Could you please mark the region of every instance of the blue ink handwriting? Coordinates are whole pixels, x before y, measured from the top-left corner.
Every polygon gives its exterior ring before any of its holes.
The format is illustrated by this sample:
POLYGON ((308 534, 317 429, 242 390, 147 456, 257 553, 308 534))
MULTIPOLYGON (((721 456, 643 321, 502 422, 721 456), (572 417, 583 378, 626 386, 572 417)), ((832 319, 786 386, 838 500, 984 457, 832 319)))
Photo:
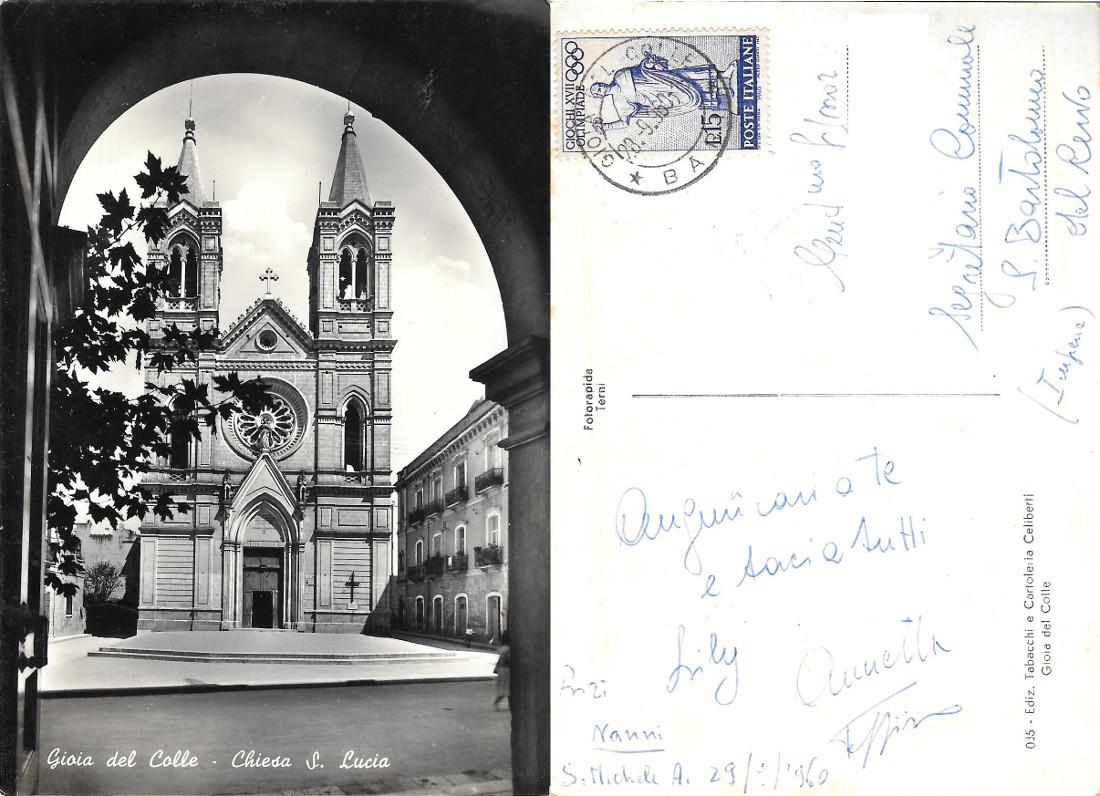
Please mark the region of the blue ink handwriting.
MULTIPOLYGON (((1078 85, 1072 95, 1062 92, 1061 96, 1072 107, 1076 130, 1068 142, 1059 143, 1055 149, 1056 157, 1085 177, 1090 174, 1088 166, 1092 158, 1091 150, 1090 113, 1091 92, 1085 85, 1078 85)), ((1060 208, 1055 210, 1055 216, 1062 219, 1069 235, 1074 237, 1086 235, 1088 230, 1086 222, 1089 216, 1089 204, 1087 200, 1091 195, 1091 190, 1086 184, 1073 188, 1059 186, 1052 189, 1055 195, 1060 208)))
POLYGON ((917 685, 917 681, 913 681, 872 705, 845 723, 832 739, 844 746, 848 759, 854 758, 862 749, 863 754, 860 768, 866 768, 872 750, 879 740, 878 751, 879 757, 886 753, 888 743, 894 736, 911 729, 919 729, 929 718, 956 715, 962 711, 962 705, 956 704, 920 715, 905 711, 899 716, 881 706, 917 685), (863 722, 861 727, 854 729, 866 716, 871 718, 863 722), (853 742, 853 734, 859 739, 853 742))
POLYGON ((958 26, 956 34, 947 37, 946 41, 951 45, 959 48, 959 76, 955 117, 959 123, 952 129, 943 127, 933 130, 929 137, 929 141, 934 150, 948 158, 959 160, 969 159, 977 151, 974 138, 977 131, 971 120, 971 111, 975 62, 971 46, 974 41, 975 26, 958 26))
POLYGON ((801 145, 842 149, 846 147, 847 125, 839 109, 838 70, 833 70, 817 73, 817 81, 822 92, 820 103, 815 112, 810 116, 802 119, 805 124, 810 125, 809 132, 796 131, 789 134, 789 140, 793 143, 801 145))
POLYGON ((837 670, 832 651, 826 647, 818 646, 806 652, 800 662, 796 675, 795 690, 800 703, 812 708, 828 695, 835 697, 867 680, 885 675, 888 671, 901 664, 922 664, 938 655, 950 653, 950 649, 944 646, 933 633, 929 639, 922 636, 922 617, 918 615, 915 621, 908 616, 900 621, 904 626, 901 640, 884 649, 879 653, 837 670))
POLYGON ((573 666, 565 664, 563 668, 563 674, 561 684, 559 688, 559 696, 590 698, 594 700, 602 699, 607 697, 607 681, 603 679, 598 679, 577 678, 576 672, 573 666))
POLYGON ((1041 215, 1044 162, 1042 148, 1046 135, 1043 119, 1043 107, 1045 91, 1045 73, 1040 69, 1032 69, 1029 74, 1030 83, 1026 91, 1027 97, 1024 118, 1025 132, 1008 134, 1009 145, 1002 151, 998 165, 998 182, 1002 184, 1012 176, 1022 189, 1016 206, 1021 218, 1008 225, 1004 237, 1005 243, 1012 244, 1021 242, 1040 243, 1043 235, 1043 224, 1041 215))
POLYGON ((1086 307, 1074 305, 1061 308, 1059 313, 1066 313, 1067 319, 1072 319, 1072 328, 1066 335, 1062 347, 1054 350, 1055 364, 1040 368, 1038 378, 1026 389, 1018 387, 1020 392, 1038 405, 1065 422, 1075 424, 1079 422, 1079 418, 1067 416, 1062 407, 1071 374, 1085 366, 1085 362, 1080 355, 1082 339, 1089 320, 1095 320, 1095 314, 1086 307))
MULTIPOLYGON (((684 645, 686 630, 684 625, 678 625, 677 640, 676 663, 670 672, 666 684, 667 693, 675 693, 682 684, 693 682, 706 671, 706 667, 717 668, 717 680, 712 693, 713 702, 721 706, 730 706, 736 699, 739 688, 739 675, 738 652, 736 646, 728 647, 723 644, 715 632, 709 633, 707 654, 702 664, 694 666, 684 663, 685 654, 684 645), (681 679, 686 674, 687 681, 681 679)), ((695 649, 695 654, 701 656, 703 652, 701 647, 695 649)))

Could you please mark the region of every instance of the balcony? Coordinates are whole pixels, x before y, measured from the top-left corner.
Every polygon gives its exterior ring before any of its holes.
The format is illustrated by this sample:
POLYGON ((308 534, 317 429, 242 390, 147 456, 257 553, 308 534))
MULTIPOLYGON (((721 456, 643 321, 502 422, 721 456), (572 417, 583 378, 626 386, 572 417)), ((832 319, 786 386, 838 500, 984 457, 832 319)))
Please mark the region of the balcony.
POLYGON ((426 509, 423 506, 408 513, 407 520, 409 525, 415 525, 423 522, 427 515, 426 509))
POLYGON ((475 477, 475 491, 480 492, 494 485, 503 484, 503 467, 496 467, 488 469, 475 477))
POLYGON ((341 474, 344 483, 353 483, 367 485, 371 483, 370 473, 366 471, 345 470, 341 474))
POLYGON ((445 506, 451 506, 468 499, 468 488, 464 484, 446 493, 445 498, 445 506))
POLYGON ((163 480, 174 482, 180 482, 189 481, 194 478, 194 471, 189 468, 174 468, 170 467, 161 467, 156 469, 162 476, 163 480))
POLYGON ((468 556, 464 553, 456 553, 455 555, 448 557, 447 564, 447 571, 451 572, 462 571, 466 571, 468 568, 468 556))
POLYGON ((181 297, 165 296, 161 300, 163 311, 183 311, 187 312, 196 311, 198 307, 198 297, 181 297))
POLYGON ((425 575, 425 567, 422 565, 413 565, 408 568, 408 579, 415 582, 423 582, 425 575))
POLYGON ((502 564, 502 548, 498 545, 489 545, 483 548, 481 547, 474 547, 475 559, 475 566, 480 567, 502 564))
POLYGON ((429 516, 440 513, 443 508, 442 500, 436 499, 429 502, 425 507, 425 516, 429 516))
POLYGON ((427 559, 424 566, 425 571, 429 576, 436 577, 442 575, 444 571, 444 560, 441 554, 434 554, 427 559))
POLYGON ((369 312, 371 309, 371 300, 368 298, 352 299, 337 299, 339 310, 347 312, 369 312))

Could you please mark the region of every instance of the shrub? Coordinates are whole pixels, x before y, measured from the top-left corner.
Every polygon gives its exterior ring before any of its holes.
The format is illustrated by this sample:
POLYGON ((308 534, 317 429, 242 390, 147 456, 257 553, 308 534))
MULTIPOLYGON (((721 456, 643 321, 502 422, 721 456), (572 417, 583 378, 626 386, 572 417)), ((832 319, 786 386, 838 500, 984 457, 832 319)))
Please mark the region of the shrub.
POLYGON ((107 561, 98 561, 86 570, 85 585, 85 595, 89 601, 99 603, 107 602, 113 592, 122 582, 122 574, 118 567, 107 561))

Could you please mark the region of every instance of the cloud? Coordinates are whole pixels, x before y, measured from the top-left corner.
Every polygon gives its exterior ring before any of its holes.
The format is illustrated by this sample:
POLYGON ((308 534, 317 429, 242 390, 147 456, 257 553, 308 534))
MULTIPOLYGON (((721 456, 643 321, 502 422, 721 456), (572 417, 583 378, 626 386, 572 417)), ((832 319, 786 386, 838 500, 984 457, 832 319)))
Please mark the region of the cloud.
POLYGON ((304 318, 308 310, 308 285, 305 265, 312 234, 305 224, 291 217, 285 187, 273 182, 254 181, 243 184, 235 198, 222 203, 224 267, 222 285, 222 326, 226 325, 266 289, 258 278, 270 266, 280 277, 272 286, 272 292, 286 303, 297 316, 304 318))
POLYGON ((483 385, 469 380, 468 371, 506 348, 502 307, 497 291, 480 286, 478 277, 489 265, 487 260, 477 263, 435 255, 424 265, 410 267, 395 261, 393 280, 394 334, 399 342, 394 353, 393 383, 395 414, 393 449, 394 470, 402 468, 464 414, 472 402, 483 394, 483 385), (406 418, 417 418, 417 423, 405 423, 406 418))
POLYGON ((453 259, 442 255, 437 255, 430 260, 427 266, 427 270, 433 273, 437 278, 457 284, 469 283, 472 275, 472 267, 470 263, 464 260, 453 259))

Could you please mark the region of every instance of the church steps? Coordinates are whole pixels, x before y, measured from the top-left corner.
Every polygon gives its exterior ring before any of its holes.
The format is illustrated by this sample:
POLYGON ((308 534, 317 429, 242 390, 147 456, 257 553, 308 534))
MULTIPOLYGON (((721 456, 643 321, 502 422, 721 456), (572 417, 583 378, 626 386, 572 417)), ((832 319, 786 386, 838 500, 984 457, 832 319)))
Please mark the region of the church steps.
POLYGON ((149 660, 186 661, 204 663, 271 663, 331 665, 386 663, 402 662, 409 663, 436 662, 458 658, 458 654, 445 652, 423 653, 396 653, 340 654, 313 653, 181 651, 177 650, 105 647, 88 653, 89 657, 135 658, 149 660))

